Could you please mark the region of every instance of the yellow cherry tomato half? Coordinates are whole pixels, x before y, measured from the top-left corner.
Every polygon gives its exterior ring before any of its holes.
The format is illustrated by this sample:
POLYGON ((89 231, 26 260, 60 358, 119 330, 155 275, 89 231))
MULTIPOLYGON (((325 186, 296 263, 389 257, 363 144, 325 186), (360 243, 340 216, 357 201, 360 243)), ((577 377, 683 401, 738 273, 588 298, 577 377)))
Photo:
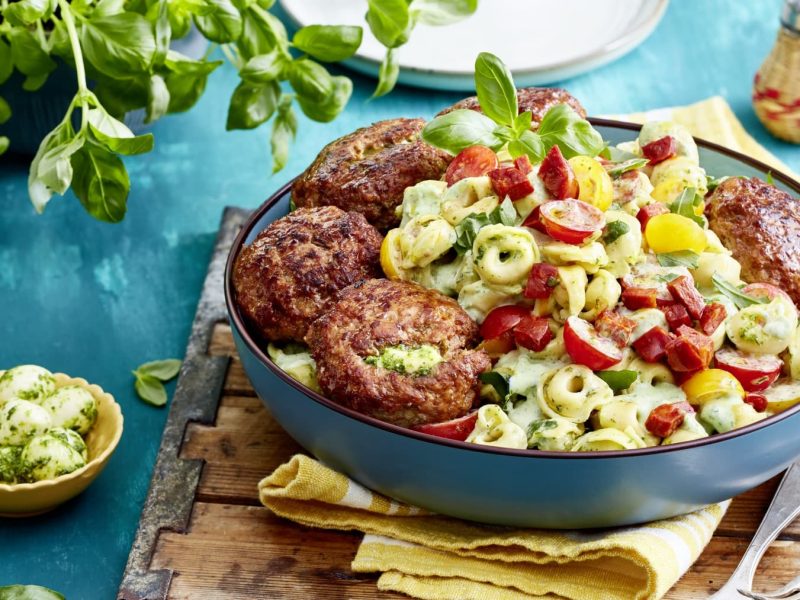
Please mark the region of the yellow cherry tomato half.
POLYGON ((389 231, 385 237, 381 245, 380 256, 380 264, 387 278, 394 280, 403 279, 402 258, 403 260, 402 252, 400 248, 400 234, 401 230, 398 228, 389 231))
POLYGON ((683 383, 682 388, 685 393, 690 404, 695 405, 700 405, 709 400, 725 395, 732 394, 737 395, 743 399, 745 396, 745 392, 738 380, 730 373, 721 369, 707 369, 697 373, 683 383))
POLYGON ((677 214, 669 213, 656 216, 648 220, 645 231, 645 236, 648 246, 656 253, 663 253, 690 250, 699 254, 707 247, 707 239, 704 229, 691 219, 677 214))
MULTIPOLYGON (((663 203, 672 203, 687 187, 687 183, 681 179, 669 178, 657 184, 651 192, 651 196, 656 200, 663 203)), ((694 209, 694 213, 698 216, 704 215, 705 202, 700 202, 694 209)))
POLYGON ((568 161, 574 173, 579 185, 579 192, 578 199, 590 204, 605 212, 610 206, 613 198, 613 183, 610 176, 598 161, 588 156, 574 156, 568 161))

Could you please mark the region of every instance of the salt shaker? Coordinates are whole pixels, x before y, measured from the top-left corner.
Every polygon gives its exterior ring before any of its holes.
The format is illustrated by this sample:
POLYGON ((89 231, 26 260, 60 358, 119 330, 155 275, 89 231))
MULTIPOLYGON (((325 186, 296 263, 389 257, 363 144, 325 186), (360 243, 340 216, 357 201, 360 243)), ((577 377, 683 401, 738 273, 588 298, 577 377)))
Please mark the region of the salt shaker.
POLYGON ((781 25, 775 45, 755 76, 752 99, 755 112, 761 121, 770 132, 777 137, 793 143, 800 143, 800 0, 785 0, 781 18, 781 25))

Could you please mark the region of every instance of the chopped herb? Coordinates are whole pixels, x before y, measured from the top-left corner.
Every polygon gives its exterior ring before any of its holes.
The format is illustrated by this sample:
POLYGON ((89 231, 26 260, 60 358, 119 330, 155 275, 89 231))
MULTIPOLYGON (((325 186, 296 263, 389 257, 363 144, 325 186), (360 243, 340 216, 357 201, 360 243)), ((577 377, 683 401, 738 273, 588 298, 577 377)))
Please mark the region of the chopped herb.
POLYGON ((774 185, 774 179, 772 174, 771 170, 767 172, 765 182, 770 185, 774 185))
POLYGON ((536 420, 530 423, 528 427, 528 438, 530 443, 531 438, 533 438, 535 434, 551 429, 558 428, 558 422, 554 419, 539 419, 541 420, 536 420))
POLYGON ((616 241, 620 237, 630 231, 628 224, 619 220, 610 222, 606 227, 603 237, 603 242, 606 244, 610 244, 616 241))
POLYGON ((605 166, 607 172, 612 178, 616 178, 629 171, 640 169, 646 166, 649 162, 649 160, 645 158, 640 158, 636 157, 620 162, 613 163, 605 166))
POLYGON ((751 296, 745 293, 738 287, 722 278, 718 273, 714 273, 711 278, 712 282, 716 288, 739 308, 745 308, 757 304, 767 304, 766 300, 751 296))
POLYGON ((605 371, 599 371, 595 373, 599 378, 606 382, 615 393, 628 388, 638 377, 638 372, 631 370, 620 370, 616 371, 612 370, 607 370, 605 371))
POLYGON ((707 175, 707 188, 708 192, 712 192, 724 181, 729 178, 729 176, 725 176, 717 178, 712 177, 707 175))
POLYGON ((509 392, 509 386, 506 377, 502 374, 496 371, 489 371, 479 374, 479 380, 483 383, 492 386, 501 399, 505 399, 509 392))
POLYGON ((661 266, 666 267, 684 266, 690 269, 696 269, 699 265, 699 255, 693 251, 689 250, 683 250, 681 251, 669 252, 656 254, 657 260, 661 266))
POLYGON ((664 283, 668 283, 675 279, 679 277, 679 275, 675 273, 667 273, 665 274, 660 274, 655 276, 655 279, 659 281, 664 283))
POLYGON ((516 210, 512 202, 507 197, 501 204, 489 213, 474 213, 469 215, 458 224, 455 228, 457 238, 454 248, 460 256, 472 249, 473 244, 476 237, 482 227, 492 224, 501 224, 509 226, 513 226, 516 222, 517 215, 516 210))
POLYGON ((560 282, 560 279, 556 277, 552 276, 548 277, 546 281, 546 285, 547 287, 554 288, 558 286, 560 282))
POLYGON ((692 220, 702 227, 705 227, 705 218, 695 213, 695 208, 699 207, 704 200, 703 196, 697 193, 696 188, 686 188, 673 202, 668 205, 669 210, 673 213, 683 216, 692 220))

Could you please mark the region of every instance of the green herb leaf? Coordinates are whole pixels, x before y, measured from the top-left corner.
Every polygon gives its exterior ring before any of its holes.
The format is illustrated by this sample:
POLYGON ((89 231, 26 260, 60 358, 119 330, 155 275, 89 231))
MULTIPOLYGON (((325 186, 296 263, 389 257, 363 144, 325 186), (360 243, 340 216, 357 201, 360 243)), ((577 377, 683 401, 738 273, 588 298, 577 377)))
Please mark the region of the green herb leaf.
POLYGON ((682 266, 691 269, 697 269, 699 265, 699 255, 693 251, 689 250, 681 250, 683 251, 678 251, 656 254, 657 260, 661 266, 666 267, 682 266))
POLYGON ((240 71, 240 77, 247 82, 261 84, 270 82, 280 78, 283 69, 287 62, 283 55, 276 51, 267 54, 263 54, 255 56, 248 60, 244 66, 240 71))
POLYGON ((770 185, 774 185, 774 179, 772 174, 771 170, 767 172, 765 182, 770 185))
POLYGON ((12 115, 12 111, 9 105, 6 100, 0 97, 0 124, 2 124, 9 120, 12 115))
POLYGON ((323 66, 310 59, 302 58, 292 62, 288 70, 288 78, 293 88, 299 96, 308 101, 317 102, 325 102, 333 92, 333 78, 323 66))
POLYGON ((513 129, 516 135, 515 137, 517 138, 521 137, 524 133, 530 129, 532 124, 532 115, 531 111, 526 111, 521 113, 516 117, 514 122, 513 129))
POLYGON ((729 178, 729 176, 725 176, 717 178, 711 176, 707 176, 707 188, 708 192, 712 192, 724 181, 729 178))
POLYGON ((154 377, 159 380, 165 382, 172 379, 178 375, 183 361, 176 359, 164 359, 145 363, 139 366, 134 372, 137 375, 146 375, 154 377))
POLYGON ((695 213, 695 209, 703 201, 703 197, 697 193, 695 188, 686 188, 672 203, 668 204, 669 210, 673 213, 683 216, 692 220, 702 227, 706 227, 704 217, 699 216, 695 213))
POLYGON ((10 141, 8 137, 4 136, 0 136, 0 156, 2 156, 8 149, 10 145, 10 141))
POLYGON ((353 26, 309 25, 298 30, 295 34, 292 41, 295 47, 317 59, 326 62, 337 62, 351 57, 359 47, 362 41, 363 31, 361 27, 353 26))
POLYGON ((422 138, 431 145, 445 150, 455 155, 465 148, 474 145, 484 145, 496 150, 504 144, 503 140, 497 137, 495 133, 496 125, 490 118, 474 110, 460 109, 435 118, 426 125, 422 132, 422 138))
POLYGON ((596 156, 604 147, 602 136, 596 131, 588 121, 582 118, 568 104, 559 104, 550 109, 545 115, 537 131, 547 152, 554 145, 558 145, 564 157, 568 159, 577 155, 596 156))
POLYGON ((241 36, 243 28, 242 16, 230 0, 205 0, 209 9, 205 15, 194 14, 194 21, 197 27, 204 36, 212 42, 227 43, 235 41, 241 36))
POLYGON ((3 84, 10 76, 13 71, 14 65, 10 46, 0 37, 0 84, 3 84))
POLYGON ((729 299, 740 309, 757 304, 767 304, 766 299, 756 298, 745 293, 739 288, 726 280, 717 273, 714 273, 711 278, 712 282, 719 292, 726 296, 729 299))
POLYGON ((630 231, 630 227, 623 221, 619 220, 617 221, 613 221, 607 224, 603 238, 603 242, 608 245, 616 241, 620 237, 630 231))
POLYGON ((144 374, 144 375, 133 373, 136 375, 134 387, 137 393, 143 401, 154 406, 162 406, 166 404, 167 400, 167 395, 166 390, 162 382, 154 376, 144 374))
POLYGON ((553 419, 540 419, 531 422, 528 427, 527 433, 529 449, 537 443, 536 439, 540 433, 550 429, 554 429, 558 427, 558 422, 553 419))
POLYGON ((315 101, 301 95, 297 98, 300 106, 304 114, 313 120, 320 122, 330 122, 343 110, 350 98, 352 93, 352 82, 349 78, 342 76, 331 77, 332 85, 332 91, 330 95, 322 101, 315 101))
POLYGON ((71 161, 74 172, 72 187, 73 191, 89 214, 99 220, 112 223, 120 222, 124 217, 127 209, 127 198, 130 187, 130 183, 127 172, 121 160, 104 146, 92 140, 89 140, 73 155, 71 161))
POLYGON ((44 154, 37 166, 37 178, 49 189, 56 193, 63 195, 69 187, 73 178, 73 169, 71 163, 71 156, 85 144, 85 136, 79 135, 65 140, 62 144, 53 147, 44 154))
POLYGON ((387 51, 383 61, 379 69, 379 79, 375 90, 371 98, 377 98, 387 94, 394 89, 399 75, 399 65, 396 52, 390 47, 387 51))
MULTIPOLYGON (((91 13, 92 18, 115 15, 124 12, 125 4, 125 0, 99 0, 95 5, 95 6, 91 13)), ((161 6, 162 2, 158 3, 160 4, 152 6, 161 6)), ((166 2, 163 2, 165 6, 166 2)))
POLYGON ((63 595, 53 590, 41 586, 31 585, 11 585, 0 587, 0 599, 5 600, 66 600, 63 595))
POLYGON ((501 204, 489 213, 474 213, 469 215, 458 224, 455 228, 457 238, 454 247, 457 253, 461 255, 471 250, 475 239, 481 228, 487 225, 494 224, 502 224, 508 226, 513 226, 516 222, 517 215, 516 210, 512 202, 507 197, 501 204))
POLYGON ((100 72, 111 77, 129 78, 134 74, 146 72, 153 62, 156 49, 156 42, 152 26, 142 15, 132 12, 127 12, 85 21, 80 30, 80 39, 85 58, 100 72))
MULTIPOLYGON (((55 191, 45 183, 40 175, 40 166, 45 156, 50 156, 59 152, 53 152, 58 148, 66 147, 75 136, 70 121, 66 120, 61 123, 43 138, 29 169, 28 189, 31 202, 38 213, 42 213, 55 191)), ((72 167, 70 163, 68 166, 58 165, 64 186, 57 186, 66 190, 71 181, 72 173, 72 167)))
POLYGON ((644 158, 633 158, 620 162, 614 163, 605 166, 607 172, 612 178, 616 178, 629 171, 640 169, 646 166, 649 162, 649 160, 644 158))
POLYGON ((638 377, 638 372, 631 370, 606 370, 604 371, 598 371, 594 373, 601 379, 606 382, 615 393, 626 389, 636 381, 638 377))
POLYGON ((483 52, 478 55, 475 64, 475 83, 478 100, 484 114, 497 123, 513 127, 518 114, 518 104, 516 90, 510 70, 506 66, 499 58, 489 52, 483 52))
POLYGON ((271 145, 273 166, 273 173, 280 171, 286 165, 288 158, 289 146, 296 134, 297 128, 297 121, 292 104, 292 96, 284 94, 281 98, 278 105, 276 117, 272 125, 271 145))
POLYGON ((19 28, 13 28, 6 34, 11 44, 10 49, 11 57, 14 67, 29 78, 46 76, 56 68, 56 64, 42 47, 34 34, 27 29, 19 28))
POLYGON ((535 133, 529 130, 525 130, 520 136, 518 140, 514 140, 509 143, 508 149, 513 158, 523 155, 527 155, 533 164, 540 163, 546 155, 545 147, 540 137, 535 133))
POLYGON ((251 129, 257 127, 269 119, 275 110, 280 92, 280 87, 276 81, 253 85, 242 81, 235 90, 230 103, 226 126, 226 130, 241 129, 251 129))
POLYGON ((501 400, 505 399, 509 391, 508 379, 502 374, 496 371, 490 371, 479 374, 479 380, 484 384, 492 386, 501 400))
POLYGON ((150 83, 148 91, 148 100, 146 108, 146 115, 145 122, 150 123, 159 119, 168 113, 170 98, 170 94, 165 81, 160 75, 152 75, 150 78, 150 83))
POLYGON ((53 3, 49 0, 20 0, 17 2, 13 2, 3 9, 3 18, 12 24, 17 25, 32 25, 38 20, 49 17, 52 13, 53 7, 53 3))
POLYGON ((407 0, 368 0, 368 8, 366 19, 371 31, 377 40, 387 48, 396 48, 407 42, 413 25, 410 15, 407 0))
POLYGON ((438 26, 451 24, 459 21, 474 13, 477 8, 478 0, 413 0, 410 5, 410 9, 412 20, 429 25, 438 26))
POLYGON ((655 279, 659 281, 664 283, 668 283, 679 277, 680 275, 673 273, 668 273, 662 274, 655 275, 655 279))
POLYGON ((186 111, 194 105, 203 93, 209 74, 222 64, 222 61, 194 61, 176 52, 170 50, 165 61, 165 65, 169 72, 164 79, 170 95, 169 113, 186 111))
POLYGON ((152 134, 147 134, 140 136, 135 136, 131 130, 122 122, 111 116, 102 108, 94 108, 88 110, 88 119, 91 130, 95 138, 113 152, 126 155, 132 155, 144 153, 151 151, 154 143, 152 134))

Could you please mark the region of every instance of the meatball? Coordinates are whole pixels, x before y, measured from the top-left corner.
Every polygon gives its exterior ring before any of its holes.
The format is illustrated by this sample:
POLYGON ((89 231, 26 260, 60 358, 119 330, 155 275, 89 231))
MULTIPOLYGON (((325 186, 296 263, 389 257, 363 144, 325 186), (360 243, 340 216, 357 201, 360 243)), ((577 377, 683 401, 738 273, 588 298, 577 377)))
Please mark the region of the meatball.
MULTIPOLYGON (((578 100, 562 88, 546 88, 530 87, 517 89, 519 114, 530 110, 532 114, 532 129, 537 129, 548 110, 559 104, 567 104, 572 108, 582 117, 586 118, 586 111, 578 100)), ((464 99, 438 113, 437 117, 459 109, 468 109, 482 112, 476 95, 464 99)))
POLYGON ((237 303, 244 317, 252 323, 263 337, 271 341, 302 341, 311 322, 327 309, 339 290, 359 281, 381 276, 379 258, 382 236, 361 214, 344 211, 334 206, 297 210, 271 224, 252 243, 241 250, 234 267, 233 280, 237 303))
POLYGON ((292 188, 292 198, 298 207, 333 205, 345 210, 352 210, 363 214, 371 224, 381 230, 387 230, 398 225, 400 221, 395 209, 402 203, 404 190, 424 180, 440 179, 452 158, 448 153, 430 146, 418 137, 425 124, 425 120, 400 118, 378 122, 358 130, 327 145, 308 168, 295 181, 292 188))
POLYGON ((705 211, 711 228, 742 266, 742 276, 746 281, 771 283, 786 291, 796 304, 800 303, 800 203, 789 194, 756 178, 733 177, 723 181, 710 196, 705 211))
POLYGON ((327 396, 340 404, 384 421, 407 427, 449 420, 464 415, 472 406, 478 391, 478 375, 492 365, 484 350, 471 349, 478 340, 478 326, 455 301, 437 292, 409 282, 382 279, 366 281, 344 290, 330 311, 313 323, 306 338, 317 364, 318 383, 327 396))

